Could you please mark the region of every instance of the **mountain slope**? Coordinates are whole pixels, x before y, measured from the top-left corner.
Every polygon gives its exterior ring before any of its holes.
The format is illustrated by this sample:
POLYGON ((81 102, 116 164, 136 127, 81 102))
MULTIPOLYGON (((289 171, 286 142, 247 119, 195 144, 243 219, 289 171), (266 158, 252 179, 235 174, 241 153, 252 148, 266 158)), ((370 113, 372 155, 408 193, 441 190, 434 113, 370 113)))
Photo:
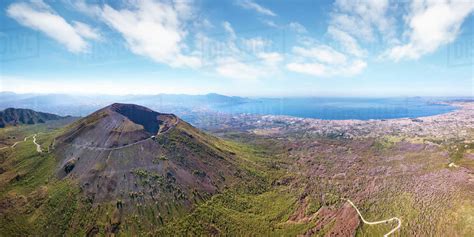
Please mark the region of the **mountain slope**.
POLYGON ((49 120, 58 120, 65 117, 62 117, 54 114, 39 112, 33 110, 27 109, 12 108, 8 108, 0 112, 0 128, 7 127, 5 126, 11 125, 15 126, 21 124, 30 124, 43 123, 49 120))
MULTIPOLYGON (((262 150, 234 142, 223 140, 200 131, 172 114, 162 114, 140 106, 125 104, 113 104, 97 111, 60 129, 47 131, 36 136, 37 141, 46 152, 38 153, 31 138, 10 149, 0 150, 0 233, 11 236, 17 235, 28 236, 74 235, 87 236, 118 234, 127 236, 146 235, 173 235, 178 232, 172 227, 178 224, 188 226, 179 231, 185 235, 194 234, 238 233, 238 229, 226 229, 249 224, 252 229, 263 227, 266 232, 285 221, 295 202, 294 195, 284 190, 273 191, 272 186, 276 176, 284 174, 275 161, 262 150), (212 219, 222 216, 219 229, 214 227, 212 219), (203 215, 197 217, 194 211, 203 215), (187 225, 190 219, 194 225, 187 225)), ((282 230, 289 228, 306 228, 304 224, 284 226, 282 230)))
POLYGON ((215 145, 217 139, 201 132, 172 114, 162 114, 140 106, 128 104, 113 104, 94 113, 78 121, 67 128, 61 135, 56 138, 54 145, 59 164, 56 173, 60 179, 70 178, 77 181, 86 194, 95 203, 107 202, 120 200, 126 206, 133 200, 140 199, 140 202, 148 203, 156 200, 176 202, 178 206, 184 204, 188 206, 203 198, 215 193, 225 186, 231 184, 237 180, 233 177, 242 171, 233 163, 234 155, 230 152, 222 150, 215 145))

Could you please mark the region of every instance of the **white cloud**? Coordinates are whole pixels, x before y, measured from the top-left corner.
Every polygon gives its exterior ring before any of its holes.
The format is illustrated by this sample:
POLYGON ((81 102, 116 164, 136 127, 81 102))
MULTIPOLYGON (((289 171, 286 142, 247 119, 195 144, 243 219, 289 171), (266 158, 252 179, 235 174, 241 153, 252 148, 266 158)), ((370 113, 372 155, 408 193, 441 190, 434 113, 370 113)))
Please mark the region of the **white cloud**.
POLYGON ((283 57, 281 54, 274 52, 267 53, 260 53, 257 55, 258 61, 245 62, 240 58, 231 57, 221 58, 217 60, 217 65, 215 69, 218 74, 222 76, 235 79, 248 80, 254 80, 272 75, 275 75, 278 71, 278 66, 283 59, 283 57))
POLYGON ((361 73, 366 68, 367 64, 363 60, 357 59, 350 59, 344 54, 326 45, 315 45, 309 48, 294 47, 292 51, 294 56, 293 61, 285 65, 287 69, 294 72, 323 77, 340 76, 352 76, 361 73))
POLYGON ((357 57, 362 57, 366 55, 367 54, 366 50, 362 49, 361 48, 358 43, 357 40, 347 33, 331 26, 329 27, 328 28, 328 34, 334 39, 340 43, 347 52, 357 57))
MULTIPOLYGON (((336 0, 331 11, 329 24, 326 33, 333 40, 334 46, 341 49, 337 50, 330 46, 319 42, 309 37, 302 37, 300 41, 300 46, 293 47, 291 61, 285 65, 287 69, 294 72, 324 77, 339 76, 352 76, 361 73, 367 67, 367 63, 363 60, 368 54, 367 50, 362 48, 359 42, 368 43, 372 43, 381 36, 383 39, 393 37, 393 23, 392 18, 388 16, 389 4, 389 0, 336 0)), ((298 29, 299 24, 293 24, 291 28, 298 29)), ((302 29, 298 32, 304 32, 302 29)))
POLYGON ((356 57, 364 57, 369 53, 360 47, 359 43, 364 44, 368 43, 374 46, 380 45, 385 50, 380 50, 376 53, 382 52, 382 58, 387 58, 397 61, 404 59, 417 59, 426 54, 434 52, 440 47, 454 41, 460 32, 462 23, 474 10, 474 2, 462 0, 416 0, 409 2, 396 4, 388 0, 337 0, 334 4, 327 33, 340 44, 346 52, 356 57), (401 27, 401 33, 397 35, 397 27, 401 27), (399 14, 403 11, 396 10, 406 10, 404 14, 399 14))
POLYGON ((253 37, 255 38, 241 39, 243 48, 245 49, 247 53, 249 53, 253 55, 255 55, 261 52, 265 52, 265 49, 269 47, 271 44, 271 42, 261 37, 253 37))
POLYGON ((232 26, 229 22, 225 21, 222 24, 223 27, 226 32, 230 35, 231 39, 235 39, 236 38, 236 34, 232 26))
MULTIPOLYGON (((218 39, 214 37, 209 37, 202 31, 193 32, 193 45, 187 45, 186 38, 190 35, 187 27, 194 26, 200 29, 204 28, 201 23, 196 24, 196 20, 192 16, 194 11, 190 5, 178 5, 174 2, 144 1, 138 0, 134 6, 128 5, 122 9, 115 9, 107 4, 101 7, 96 5, 82 4, 75 4, 76 9, 82 12, 93 12, 108 25, 113 29, 121 33, 131 51, 136 54, 149 57, 158 62, 167 64, 175 67, 208 68, 219 75, 230 78, 251 79, 260 78, 278 72, 276 65, 283 60, 283 56, 276 52, 268 51, 272 42, 260 37, 245 38, 237 35, 231 23, 226 21, 222 22, 222 27, 225 32, 224 38, 218 39)), ((244 1, 240 2, 248 8, 265 14, 265 8, 251 1, 244 1)), ((212 23, 206 21, 205 25, 212 27, 212 23)), ((182 4, 187 1, 178 1, 182 4)))
POLYGON ((332 26, 350 34, 350 35, 354 36, 360 40, 371 42, 375 40, 378 31, 381 37, 388 41, 393 37, 395 33, 394 18, 389 13, 389 0, 337 0, 334 4, 334 8, 331 19, 331 24, 332 26))
POLYGON ((290 63, 286 65, 286 68, 291 71, 299 73, 322 77, 343 76, 351 76, 359 74, 365 69, 367 65, 364 61, 360 60, 355 60, 349 64, 341 65, 331 65, 314 62, 306 63, 290 63))
POLYGON ((369 44, 373 46, 389 44, 391 45, 397 42, 396 35, 396 20, 392 11, 396 9, 398 5, 396 4, 390 5, 390 0, 335 0, 330 16, 330 22, 327 31, 327 35, 333 39, 339 45, 343 52, 349 54, 357 59, 366 57, 369 52, 362 46, 369 44))
POLYGON ((275 52, 271 52, 265 53, 267 52, 260 52, 262 53, 258 53, 257 56, 259 59, 263 60, 264 64, 274 66, 278 65, 278 64, 284 60, 284 56, 279 53, 275 52))
POLYGON ((288 25, 289 28, 297 32, 298 33, 306 33, 308 32, 306 28, 304 26, 297 22, 290 22, 288 25))
POLYGON ((287 69, 291 71, 316 76, 324 76, 328 74, 326 66, 320 63, 290 63, 286 65, 287 69))
POLYGON ((187 33, 183 24, 191 17, 191 7, 185 4, 184 1, 179 1, 175 4, 171 4, 152 1, 138 1, 133 7, 117 10, 106 4, 102 9, 101 17, 110 27, 120 32, 126 41, 128 46, 133 53, 148 57, 158 62, 167 64, 173 67, 186 67, 197 68, 201 66, 201 61, 196 52, 192 53, 184 53, 186 47, 185 40, 187 33))
POLYGON ((424 55, 435 51, 441 46, 453 42, 457 37, 460 31, 460 28, 463 22, 474 10, 474 2, 470 1, 434 1, 422 0, 411 3, 409 14, 405 17, 408 28, 403 34, 408 35, 408 41, 403 44, 393 47, 386 52, 386 56, 397 61, 404 58, 411 59, 417 59, 424 55))
POLYGON ((313 38, 306 35, 299 35, 297 41, 297 45, 292 48, 291 56, 286 65, 286 69, 293 72, 320 77, 347 76, 351 76, 359 74, 367 67, 367 63, 362 58, 368 53, 363 49, 361 48, 354 37, 330 24, 327 30, 327 34, 334 39, 336 46, 340 45, 344 51, 340 51, 326 44, 324 44, 313 38))
POLYGON ((343 68, 340 71, 342 75, 355 75, 359 74, 367 67, 367 63, 365 61, 358 59, 353 61, 347 66, 348 67, 343 68))
POLYGON ((251 0, 241 0, 237 2, 238 5, 246 9, 253 10, 261 14, 271 16, 276 16, 276 14, 272 11, 271 10, 260 5, 251 0))
POLYGON ((100 6, 98 5, 93 4, 89 4, 85 1, 87 0, 72 0, 74 1, 67 0, 68 3, 71 4, 73 8, 82 13, 91 17, 96 17, 100 16, 101 10, 100 6))
POLYGON ((7 7, 7 15, 26 27, 41 31, 49 37, 62 44, 65 45, 68 50, 74 53, 86 52, 88 49, 88 42, 83 38, 94 39, 99 39, 100 35, 97 30, 94 30, 86 24, 79 22, 75 22, 73 26, 70 24, 53 10, 50 6, 41 1, 35 1, 37 2, 25 3, 14 3, 7 7))
POLYGON ((98 29, 95 29, 86 24, 77 21, 73 21, 74 28, 75 28, 77 33, 84 38, 95 40, 102 40, 102 37, 98 29))
POLYGON ((294 47, 292 51, 293 51, 294 54, 298 56, 316 60, 324 63, 333 64, 345 64, 347 60, 346 56, 343 54, 326 45, 318 45, 311 48, 294 47))
POLYGON ((224 58, 219 60, 216 68, 216 72, 221 75, 229 78, 238 79, 256 79, 262 76, 262 71, 258 68, 254 66, 244 63, 235 58, 230 57, 228 58, 224 58))
POLYGON ((198 37, 199 44, 210 48, 203 50, 206 60, 204 60, 206 66, 219 76, 236 79, 242 79, 246 80, 253 79, 260 79, 279 73, 278 65, 283 61, 283 55, 272 50, 273 40, 261 37, 245 37, 236 33, 230 22, 222 22, 222 27, 226 33, 222 38, 209 37, 204 34, 199 34, 198 37))
POLYGON ((262 19, 261 22, 266 25, 274 28, 279 28, 280 26, 278 25, 273 21, 265 19, 262 19))
POLYGON ((195 23, 193 23, 196 28, 201 29, 209 29, 214 28, 214 26, 208 19, 204 18, 202 19, 198 19, 193 22, 195 23))

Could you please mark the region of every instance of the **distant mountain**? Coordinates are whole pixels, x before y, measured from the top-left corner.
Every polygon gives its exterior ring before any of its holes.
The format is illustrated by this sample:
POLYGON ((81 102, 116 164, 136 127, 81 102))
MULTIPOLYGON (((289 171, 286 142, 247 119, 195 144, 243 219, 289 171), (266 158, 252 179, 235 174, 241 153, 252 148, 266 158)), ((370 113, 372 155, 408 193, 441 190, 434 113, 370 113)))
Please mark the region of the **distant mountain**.
POLYGON ((33 110, 27 109, 12 108, 8 108, 0 112, 0 128, 3 128, 9 125, 15 126, 21 124, 31 124, 44 123, 49 120, 56 120, 64 118, 54 114, 39 112, 33 110))
POLYGON ((83 116, 89 114, 94 111, 107 105, 115 102, 136 104, 140 104, 156 110, 165 111, 171 111, 175 112, 179 109, 213 108, 217 106, 245 103, 252 100, 244 97, 228 96, 213 93, 204 95, 168 94, 146 95, 126 95, 122 96, 108 95, 79 95, 57 94, 18 94, 10 92, 0 92, 0 108, 18 107, 31 109, 53 113, 63 115, 83 116))
POLYGON ((245 103, 251 100, 243 97, 231 96, 227 96, 214 93, 204 95, 197 95, 175 94, 161 94, 155 95, 133 96, 128 96, 124 97, 119 101, 124 101, 128 103, 135 103, 145 105, 156 108, 162 106, 173 106, 189 108, 203 107, 210 108, 217 106, 224 105, 245 103))

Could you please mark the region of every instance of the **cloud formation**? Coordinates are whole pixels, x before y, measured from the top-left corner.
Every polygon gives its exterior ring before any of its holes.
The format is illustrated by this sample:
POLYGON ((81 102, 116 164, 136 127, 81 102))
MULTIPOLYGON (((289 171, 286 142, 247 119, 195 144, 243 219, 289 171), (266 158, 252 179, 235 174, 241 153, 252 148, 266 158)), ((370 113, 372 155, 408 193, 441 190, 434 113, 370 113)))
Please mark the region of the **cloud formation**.
POLYGON ((104 22, 112 28, 121 33, 131 51, 136 54, 148 57, 157 62, 164 63, 174 67, 184 67, 197 68, 201 66, 201 61, 199 56, 184 52, 186 48, 184 41, 187 34, 184 24, 190 17, 191 6, 181 0, 174 4, 170 4, 154 1, 139 1, 133 6, 118 10, 106 4, 102 9, 101 16, 104 22))
POLYGON ((307 37, 292 49, 293 61, 286 64, 286 68, 291 71, 320 77, 343 76, 352 76, 362 73, 367 66, 365 59, 369 52, 361 46, 360 42, 366 43, 376 41, 378 35, 391 35, 392 23, 388 15, 389 4, 388 0, 336 0, 331 11, 329 24, 326 31, 326 35, 331 39, 332 46, 319 42, 313 38, 307 37))
MULTIPOLYGON (((126 47, 133 53, 172 67, 196 69, 211 65, 208 69, 224 77, 249 79, 269 77, 283 70, 324 77, 333 76, 352 76, 363 72, 371 56, 381 54, 385 60, 417 59, 426 54, 434 52, 439 48, 454 41, 460 33, 462 24, 474 10, 474 2, 462 0, 415 0, 409 3, 405 2, 395 3, 389 0, 335 0, 329 13, 328 24, 324 34, 316 36, 311 24, 304 22, 305 26, 296 21, 278 18, 276 13, 252 0, 241 0, 231 5, 254 11, 260 14, 257 18, 260 22, 277 30, 284 30, 295 35, 296 40, 284 41, 292 49, 287 56, 283 47, 273 47, 278 40, 260 31, 245 36, 242 32, 237 33, 230 22, 223 18, 211 23, 209 16, 196 17, 196 5, 192 1, 142 0, 124 1, 119 4, 88 4, 85 0, 79 0, 71 3, 79 12, 90 17, 92 22, 96 21, 118 33, 125 42, 126 47), (226 34, 222 39, 215 35, 209 35, 219 28, 226 34), (213 50, 220 54, 215 56, 213 50)), ((22 25, 41 32, 64 46, 73 53, 87 52, 91 41, 104 41, 101 32, 86 23, 64 18, 42 1, 12 3, 7 8, 7 15, 22 25)))
POLYGON ((336 0, 334 4, 331 16, 330 26, 336 28, 353 36, 359 40, 366 42, 373 42, 377 40, 377 38, 383 38, 388 42, 395 34, 395 20, 390 11, 390 0, 336 0))
POLYGON ((426 54, 434 52, 441 46, 453 42, 457 37, 460 31, 460 28, 465 19, 474 11, 474 2, 470 1, 436 1, 420 0, 412 2, 410 6, 409 12, 405 17, 407 27, 403 34, 408 35, 408 39, 402 44, 390 48, 386 53, 388 57, 396 61, 403 59, 417 59, 426 54))
POLYGON ((295 31, 296 32, 301 34, 306 33, 308 32, 306 28, 304 26, 297 22, 290 22, 288 25, 288 26, 290 29, 295 31))
POLYGON ((49 37, 63 45, 71 52, 76 53, 86 52, 89 46, 86 39, 90 39, 97 40, 101 38, 100 33, 86 24, 76 21, 72 25, 59 15, 47 4, 41 1, 28 3, 24 2, 18 3, 14 3, 8 6, 7 11, 7 15, 15 20, 20 24, 29 28, 40 31, 49 37))
POLYGON ((81 22, 75 21, 73 21, 73 25, 77 33, 84 38, 95 40, 102 40, 102 37, 98 29, 93 28, 86 24, 81 22))
POLYGON ((199 41, 204 45, 213 46, 212 49, 216 49, 218 52, 210 52, 210 56, 206 61, 217 74, 228 78, 239 79, 257 79, 274 75, 279 71, 278 67, 284 59, 283 55, 278 52, 272 50, 273 40, 260 37, 246 37, 237 34, 229 22, 223 22, 222 27, 227 34, 221 39, 211 38, 201 34, 199 41))
POLYGON ((363 60, 357 59, 350 59, 344 54, 326 45, 312 45, 314 46, 298 47, 300 46, 293 47, 292 51, 294 58, 291 62, 286 64, 286 68, 291 71, 320 77, 341 76, 352 76, 361 73, 366 68, 367 64, 363 60))
POLYGON ((367 51, 361 48, 356 39, 347 33, 332 26, 329 26, 327 32, 331 37, 341 44, 344 49, 350 54, 357 57, 362 57, 366 56, 367 52, 367 51))
POLYGON ((252 10, 253 10, 261 14, 269 16, 276 16, 276 14, 272 11, 271 10, 260 5, 251 0, 241 0, 237 2, 237 6, 238 5, 245 9, 252 10))

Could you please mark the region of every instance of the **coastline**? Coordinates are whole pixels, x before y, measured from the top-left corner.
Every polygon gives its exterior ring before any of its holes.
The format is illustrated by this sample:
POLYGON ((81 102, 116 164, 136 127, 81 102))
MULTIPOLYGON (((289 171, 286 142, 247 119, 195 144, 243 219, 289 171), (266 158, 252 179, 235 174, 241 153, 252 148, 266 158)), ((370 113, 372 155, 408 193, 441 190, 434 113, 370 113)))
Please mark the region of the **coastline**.
MULTIPOLYGON (((435 115, 413 118, 378 119, 364 120, 351 119, 349 120, 328 120, 276 115, 266 115, 258 116, 247 123, 249 129, 247 130, 260 135, 273 135, 278 134, 282 135, 290 133, 303 132, 306 134, 346 138, 369 137, 377 137, 389 135, 397 136, 426 137, 437 139, 464 138, 468 138, 469 134, 469 129, 474 129, 474 102, 451 102, 450 105, 456 107, 455 110, 445 113, 435 115)), ((254 116, 245 116, 247 119, 254 116)))
POLYGON ((293 117, 306 119, 329 120, 358 120, 362 121, 375 120, 384 120, 404 118, 416 118, 425 117, 452 112, 459 108, 453 106, 454 102, 443 100, 436 100, 432 101, 426 100, 411 100, 407 99, 406 101, 395 98, 377 99, 369 99, 358 101, 342 101, 341 99, 325 100, 318 98, 310 99, 312 98, 301 98, 302 101, 290 98, 288 99, 281 99, 281 102, 262 102, 257 104, 251 102, 243 106, 237 105, 229 105, 220 107, 208 108, 213 112, 233 115, 242 114, 260 116, 265 116, 269 115, 274 116, 293 117))

